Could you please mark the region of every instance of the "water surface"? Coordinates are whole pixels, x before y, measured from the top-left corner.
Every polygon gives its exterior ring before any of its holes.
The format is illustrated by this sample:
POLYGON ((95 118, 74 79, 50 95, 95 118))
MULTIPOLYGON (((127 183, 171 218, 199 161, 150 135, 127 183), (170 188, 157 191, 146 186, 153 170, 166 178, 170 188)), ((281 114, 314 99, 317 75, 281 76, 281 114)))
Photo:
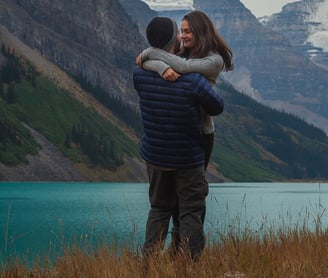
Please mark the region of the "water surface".
MULTIPOLYGON (((0 258, 5 259, 8 255, 17 256, 27 256, 33 259, 38 253, 42 256, 48 253, 57 254, 73 242, 78 245, 110 244, 114 241, 141 246, 144 240, 145 226, 149 207, 148 198, 148 184, 140 183, 30 183, 3 182, 0 185, 0 258)), ((291 228, 297 226, 307 225, 312 230, 318 222, 318 215, 323 226, 327 224, 326 208, 328 204, 328 184, 324 183, 223 183, 221 184, 211 184, 207 204, 207 212, 205 228, 207 235, 215 240, 232 229, 238 231, 248 227, 255 231, 263 231, 277 227, 291 228)))

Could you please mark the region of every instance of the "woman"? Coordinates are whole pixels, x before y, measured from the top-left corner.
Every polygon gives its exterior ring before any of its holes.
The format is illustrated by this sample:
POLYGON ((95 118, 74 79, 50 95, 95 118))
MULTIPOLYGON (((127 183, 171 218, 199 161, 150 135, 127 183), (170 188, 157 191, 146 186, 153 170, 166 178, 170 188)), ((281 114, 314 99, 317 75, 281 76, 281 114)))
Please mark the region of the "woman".
MULTIPOLYGON (((229 71, 233 69, 232 59, 233 55, 231 50, 224 40, 216 30, 214 25, 207 15, 200 11, 192 11, 184 16, 181 25, 181 33, 180 37, 182 42, 181 49, 178 48, 177 55, 175 55, 157 48, 149 48, 143 51, 137 58, 137 63, 147 70, 155 71, 165 79, 171 81, 175 81, 180 75, 180 73, 197 72, 205 76, 213 86, 222 70, 229 71)), ((207 168, 210 158, 214 141, 214 124, 212 119, 204 110, 202 113, 205 157, 204 167, 207 168)), ((173 216, 172 241, 171 246, 175 252, 179 243, 179 228, 178 213, 176 212, 173 216)), ((204 224, 205 211, 203 211, 202 221, 204 224)))

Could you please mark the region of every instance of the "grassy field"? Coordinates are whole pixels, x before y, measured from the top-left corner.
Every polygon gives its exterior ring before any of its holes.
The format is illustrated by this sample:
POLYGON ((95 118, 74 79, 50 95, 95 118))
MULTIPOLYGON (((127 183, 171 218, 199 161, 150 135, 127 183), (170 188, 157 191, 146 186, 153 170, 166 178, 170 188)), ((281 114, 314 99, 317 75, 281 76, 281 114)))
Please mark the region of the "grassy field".
POLYGON ((131 252, 129 248, 112 245, 109 247, 105 245, 92 252, 86 252, 73 246, 65 251, 64 255, 57 258, 51 264, 47 258, 41 258, 35 261, 32 268, 9 258, 7 262, 1 264, 0 277, 97 277, 101 278, 112 277, 154 277, 158 278, 167 277, 177 278, 184 277, 233 277, 237 278, 246 277, 328 277, 328 232, 318 226, 313 232, 304 227, 291 230, 281 229, 269 231, 265 234, 260 236, 248 231, 236 234, 232 232, 220 238, 220 242, 207 246, 199 260, 194 262, 186 254, 180 254, 173 257, 166 252, 159 252, 155 254, 146 261, 139 252, 131 252))

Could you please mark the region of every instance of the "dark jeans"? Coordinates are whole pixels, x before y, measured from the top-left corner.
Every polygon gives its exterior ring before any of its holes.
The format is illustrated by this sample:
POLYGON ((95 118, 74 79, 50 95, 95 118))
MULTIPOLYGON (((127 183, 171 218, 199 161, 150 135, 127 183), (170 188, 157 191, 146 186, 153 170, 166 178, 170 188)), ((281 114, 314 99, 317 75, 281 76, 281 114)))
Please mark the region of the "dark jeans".
POLYGON ((166 238, 168 233, 169 222, 174 211, 178 206, 179 233, 179 237, 181 241, 181 246, 186 246, 193 257, 198 256, 205 246, 205 239, 203 227, 202 215, 205 209, 205 199, 208 193, 208 187, 204 175, 204 167, 200 167, 189 169, 183 169, 167 171, 157 169, 148 164, 147 169, 150 183, 149 196, 151 206, 148 217, 146 228, 146 239, 144 245, 144 253, 147 254, 153 250, 160 243, 164 244, 166 238))

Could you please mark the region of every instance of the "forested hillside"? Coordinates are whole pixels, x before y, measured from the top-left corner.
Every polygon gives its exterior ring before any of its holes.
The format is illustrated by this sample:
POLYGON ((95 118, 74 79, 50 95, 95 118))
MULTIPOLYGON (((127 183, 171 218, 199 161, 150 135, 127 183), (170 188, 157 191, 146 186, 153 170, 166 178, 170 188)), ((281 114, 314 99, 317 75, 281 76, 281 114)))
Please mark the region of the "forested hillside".
MULTIPOLYGON (((49 80, 38 73, 34 65, 15 55, 14 51, 2 46, 1 51, 2 63, 1 67, 0 106, 0 123, 1 127, 0 144, 0 162, 9 166, 16 166, 22 163, 27 163, 27 155, 36 155, 40 147, 27 128, 29 127, 44 135, 46 139, 57 147, 63 155, 69 159, 82 173, 85 180, 94 179, 92 172, 102 172, 96 179, 110 180, 118 169, 125 164, 127 159, 138 158, 138 143, 113 124, 107 120, 92 107, 88 108, 66 91, 59 88, 49 80)), ((111 100, 111 104, 115 103, 115 112, 123 117, 129 109, 123 104, 116 100, 111 100)), ((98 93, 93 87, 92 92, 98 93)), ((134 115, 134 119, 139 117, 134 115)), ((126 175, 130 175, 127 170, 126 175)), ((133 178, 138 179, 138 175, 133 178)))
MULTIPOLYGON (((138 135, 141 131, 140 120, 138 113, 116 99, 103 96, 101 89, 93 86, 81 77, 74 77, 89 94, 98 99, 123 122, 130 130, 129 132, 113 122, 108 120, 103 111, 94 106, 86 107, 78 97, 56 85, 45 76, 39 73, 33 64, 25 59, 16 55, 14 50, 2 46, 1 50, 0 123, 1 127, 0 146, 0 162, 7 167, 19 167, 29 162, 29 158, 37 156, 42 150, 31 130, 43 135, 47 141, 54 145, 81 175, 80 179, 88 180, 127 181, 146 181, 145 170, 138 154, 138 135)), ((320 130, 293 116, 270 109, 242 94, 221 79, 216 89, 225 101, 225 112, 215 119, 216 129, 216 140, 211 164, 208 175, 211 182, 227 180, 240 181, 272 181, 302 179, 326 179, 328 175, 326 167, 328 160, 328 137, 320 130)), ((6 179, 6 175, 2 171, 0 179, 6 179)), ((58 179, 51 176, 49 180, 58 179)))
POLYGON ((272 109, 260 104, 241 93, 237 91, 230 85, 226 83, 222 83, 218 89, 225 101, 225 111, 222 116, 217 119, 216 124, 217 136, 213 159, 219 168, 226 176, 239 181, 253 181, 295 179, 327 179, 328 177, 328 139, 325 133, 321 130, 313 126, 309 125, 302 120, 294 116, 272 109))

